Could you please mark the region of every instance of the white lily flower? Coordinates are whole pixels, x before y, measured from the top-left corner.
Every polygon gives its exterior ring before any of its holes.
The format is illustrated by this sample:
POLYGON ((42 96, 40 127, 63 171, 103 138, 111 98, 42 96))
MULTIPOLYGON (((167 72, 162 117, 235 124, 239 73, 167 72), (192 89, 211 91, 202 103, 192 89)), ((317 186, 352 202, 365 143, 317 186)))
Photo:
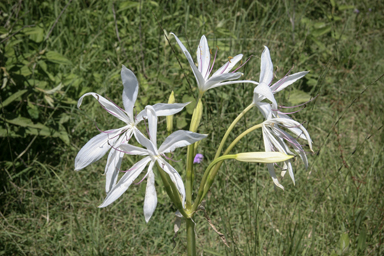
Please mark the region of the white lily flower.
MULTIPOLYGON (((282 129, 282 128, 287 128, 292 131, 292 127, 301 131, 300 137, 304 137, 307 141, 311 150, 312 150, 312 141, 306 129, 299 123, 291 119, 283 118, 272 118, 263 122, 262 128, 265 151, 268 152, 278 151, 285 154, 293 154, 289 149, 285 141, 293 148, 295 152, 299 154, 306 168, 308 167, 308 163, 307 158, 305 152, 301 146, 296 139, 282 129)), ((283 189, 285 188, 279 183, 274 170, 274 164, 267 164, 268 170, 270 174, 275 185, 283 189)), ((288 171, 293 182, 295 185, 295 181, 291 161, 287 159, 284 163, 283 169, 288 171)), ((286 171, 282 171, 282 175, 283 177, 286 171)))
MULTIPOLYGON (((135 102, 137 98, 139 86, 138 81, 134 73, 123 65, 121 72, 121 76, 124 87, 122 97, 125 110, 96 93, 92 92, 84 94, 78 101, 78 108, 80 108, 84 97, 90 95, 96 98, 102 107, 109 113, 124 122, 125 126, 115 129, 103 131, 98 135, 89 140, 81 149, 77 155, 75 161, 75 171, 80 170, 104 156, 109 149, 110 151, 108 157, 107 164, 105 168, 106 182, 106 193, 110 190, 116 182, 124 153, 115 150, 113 147, 129 140, 133 134, 136 138, 141 133, 137 128, 138 123, 142 121, 146 116, 146 110, 141 111, 135 118, 133 111, 135 102)), ((181 103, 170 104, 159 103, 152 106, 158 116, 166 116, 175 114, 181 111, 188 103, 179 104, 181 103)))
POLYGON ((253 104, 258 107, 261 112, 266 119, 271 118, 273 112, 276 113, 278 106, 274 97, 274 94, 282 90, 304 76, 308 73, 308 71, 304 71, 293 74, 285 77, 281 79, 277 82, 271 85, 273 78, 273 65, 268 47, 264 46, 264 50, 261 56, 261 67, 259 84, 254 90, 253 104), (272 111, 268 108, 269 103, 261 102, 266 98, 272 102, 272 111))
POLYGON ((235 72, 244 65, 240 66, 231 73, 229 73, 240 60, 242 59, 243 55, 241 54, 237 55, 233 58, 229 58, 229 61, 220 68, 210 77, 216 58, 216 53, 212 64, 210 63, 211 59, 211 55, 206 37, 204 35, 202 36, 198 47, 196 52, 197 54, 197 68, 190 54, 186 48, 179 39, 174 33, 169 33, 174 36, 179 46, 185 55, 191 67, 195 77, 198 85, 199 93, 201 95, 206 91, 210 89, 224 85, 239 83, 248 83, 251 81, 230 81, 240 78, 243 74, 240 72, 235 72))
POLYGON ((152 215, 157 205, 157 196, 155 188, 155 183, 154 174, 152 169, 156 161, 162 169, 169 175, 171 180, 176 186, 182 198, 183 207, 185 202, 185 191, 184 184, 179 174, 163 157, 167 153, 173 152, 176 148, 187 146, 207 137, 208 136, 188 131, 180 130, 169 135, 158 149, 156 136, 157 130, 157 117, 155 109, 151 106, 146 107, 148 122, 150 140, 148 139, 140 133, 135 134, 139 143, 147 148, 145 149, 124 143, 119 145, 118 147, 122 152, 133 155, 147 156, 134 165, 124 174, 120 180, 111 190, 106 197, 104 201, 99 207, 105 207, 109 205, 119 198, 129 187, 132 183, 140 174, 149 163, 148 171, 144 178, 147 177, 147 182, 146 193, 144 203, 144 214, 146 222, 148 222, 152 215))

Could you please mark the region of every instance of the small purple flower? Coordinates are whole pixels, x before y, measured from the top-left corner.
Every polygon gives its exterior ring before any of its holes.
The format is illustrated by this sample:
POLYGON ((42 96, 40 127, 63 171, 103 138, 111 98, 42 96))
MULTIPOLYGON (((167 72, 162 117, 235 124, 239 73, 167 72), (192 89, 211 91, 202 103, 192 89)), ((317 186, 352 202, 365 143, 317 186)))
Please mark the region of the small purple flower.
POLYGON ((201 154, 200 153, 196 154, 196 155, 193 162, 195 165, 195 163, 200 164, 203 160, 204 156, 201 154))
POLYGON ((356 10, 355 8, 354 13, 358 14, 360 12, 357 8, 356 10))

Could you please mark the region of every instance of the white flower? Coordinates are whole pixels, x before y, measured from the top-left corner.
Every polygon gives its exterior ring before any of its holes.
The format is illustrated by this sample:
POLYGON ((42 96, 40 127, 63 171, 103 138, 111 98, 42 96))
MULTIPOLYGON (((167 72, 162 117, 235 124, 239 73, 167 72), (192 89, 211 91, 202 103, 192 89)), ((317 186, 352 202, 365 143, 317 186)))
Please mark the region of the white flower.
POLYGON ((144 203, 144 212, 145 220, 148 222, 152 215, 157 205, 157 196, 155 188, 155 183, 154 174, 152 169, 156 161, 162 169, 170 176, 170 178, 177 188, 182 197, 183 206, 185 201, 185 190, 183 182, 178 172, 166 161, 162 157, 165 153, 169 153, 173 151, 177 148, 187 146, 207 137, 206 135, 180 130, 175 132, 168 136, 159 148, 157 148, 156 136, 157 130, 157 117, 155 109, 151 106, 147 106, 146 108, 148 119, 148 124, 150 140, 144 137, 141 133, 137 133, 136 137, 139 143, 145 147, 146 149, 138 147, 125 143, 118 146, 121 151, 122 152, 133 155, 147 156, 135 164, 126 172, 119 181, 108 194, 100 207, 105 207, 117 200, 129 187, 132 183, 140 174, 149 163, 148 171, 144 178, 147 177, 147 185, 144 203))
POLYGON ((175 34, 171 33, 175 38, 179 46, 185 55, 191 67, 197 82, 200 95, 201 95, 206 91, 212 88, 218 87, 224 85, 247 82, 248 83, 251 81, 233 81, 223 82, 229 80, 236 80, 242 76, 242 72, 236 72, 241 66, 231 73, 229 73, 238 62, 242 59, 243 55, 241 54, 237 55, 231 59, 214 73, 211 77, 209 77, 213 69, 214 64, 216 59, 216 53, 213 61, 211 65, 211 55, 206 37, 203 35, 197 48, 197 68, 189 52, 175 34))
POLYGON ((308 73, 308 71, 304 71, 293 74, 285 77, 281 79, 277 82, 275 84, 271 85, 273 78, 273 65, 268 47, 264 46, 264 50, 261 56, 261 67, 259 85, 254 89, 254 93, 253 104, 258 107, 262 114, 267 119, 272 117, 272 112, 276 114, 278 106, 274 97, 274 94, 282 90, 304 76, 308 73), (271 103, 261 102, 266 98, 272 102, 272 111, 270 111, 269 104, 271 103))
MULTIPOLYGON (((91 95, 97 99, 100 104, 107 112, 116 117, 125 123, 125 126, 121 127, 121 128, 103 131, 98 135, 89 140, 82 148, 77 155, 75 161, 75 170, 77 171, 82 169, 104 156, 109 149, 110 151, 108 157, 107 164, 105 168, 106 182, 106 192, 108 192, 116 182, 124 153, 117 151, 112 147, 128 141, 132 137, 132 133, 136 137, 141 133, 136 126, 140 122, 146 117, 146 111, 144 110, 139 113, 135 119, 133 112, 135 102, 137 98, 139 86, 136 76, 130 70, 123 66, 121 72, 121 76, 124 87, 122 97, 125 110, 98 94, 93 92, 84 94, 78 102, 79 109, 85 96, 91 95)), ((182 110, 188 103, 180 104, 181 103, 171 104, 166 104, 160 103, 154 105, 153 108, 158 116, 163 116, 172 115, 182 110)))
MULTIPOLYGON (((301 146, 296 139, 282 129, 282 128, 286 128, 293 132, 302 138, 307 140, 310 148, 312 151, 312 141, 306 129, 299 123, 291 119, 285 118, 272 118, 263 122, 262 128, 265 151, 268 152, 278 151, 285 154, 293 154, 290 150, 286 143, 287 142, 301 158, 304 164, 307 169, 308 163, 307 158, 305 152, 301 146), (298 130, 300 133, 298 134, 298 130)), ((282 175, 283 177, 287 169, 294 184, 295 182, 291 161, 287 159, 284 163, 282 175)), ((283 186, 279 183, 274 170, 274 164, 267 164, 268 170, 272 178, 275 185, 283 189, 283 186)))

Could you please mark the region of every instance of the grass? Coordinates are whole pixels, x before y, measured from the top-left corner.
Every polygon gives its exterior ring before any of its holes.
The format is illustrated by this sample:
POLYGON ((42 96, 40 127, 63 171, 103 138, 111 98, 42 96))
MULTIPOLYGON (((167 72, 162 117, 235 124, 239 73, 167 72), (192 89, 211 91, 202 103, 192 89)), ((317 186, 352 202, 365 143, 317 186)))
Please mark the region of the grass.
MULTIPOLYGON (((142 213, 145 183, 131 187, 117 202, 104 209, 97 208, 105 198, 103 173, 106 157, 79 172, 74 171, 74 158, 82 146, 98 133, 93 121, 102 129, 114 128, 116 120, 105 112, 94 100, 85 100, 81 110, 76 109, 76 101, 82 94, 92 91, 107 96, 121 106, 122 87, 119 73, 122 63, 135 72, 141 82, 137 109, 159 102, 165 102, 173 89, 178 102, 185 102, 196 96, 196 83, 185 58, 170 35, 170 44, 164 38, 164 31, 177 33, 193 55, 201 35, 206 34, 211 48, 218 46, 218 65, 239 53, 253 57, 242 70, 245 79, 259 80, 260 56, 264 44, 270 48, 277 77, 281 77, 293 67, 292 71, 311 70, 306 78, 278 94, 278 102, 291 106, 309 95, 318 97, 303 110, 294 115, 294 119, 304 122, 314 141, 314 154, 309 154, 309 169, 305 169, 300 161, 294 162, 296 186, 286 176, 282 181, 285 191, 275 190, 265 165, 225 162, 206 200, 206 211, 214 226, 224 235, 230 247, 226 247, 200 211, 196 216, 198 252, 204 255, 381 255, 383 251, 383 183, 383 82, 383 4, 377 1, 310 1, 306 2, 276 1, 271 2, 245 1, 150 2, 68 1, 41 1, 26 0, 1 3, 1 61, 3 86, 0 93, 2 105, 0 128, 1 169, 0 176, 0 255, 180 255, 186 252, 184 225, 173 241, 174 209, 161 186, 156 186, 159 203, 152 219, 146 224, 142 213), (26 90, 5 106, 6 100, 22 90, 26 90)), ((209 134, 209 138, 201 143, 199 152, 205 155, 205 161, 197 167, 197 181, 213 156, 226 129, 240 111, 251 102, 253 87, 249 85, 223 86, 204 94, 204 113, 199 132, 209 134)), ((256 131, 240 142, 233 152, 262 151, 263 147, 260 131, 256 131)), ((255 109, 244 118, 231 134, 230 141, 247 128, 263 120, 255 109)), ((191 108, 175 116, 175 127, 186 129, 191 116, 191 108)), ((158 141, 165 139, 165 119, 160 119, 158 141)), ((184 161, 174 165, 184 178, 184 161)), ((136 159, 127 157, 123 167, 128 168, 136 159)), ((182 159, 187 149, 177 150, 176 159, 182 159)))

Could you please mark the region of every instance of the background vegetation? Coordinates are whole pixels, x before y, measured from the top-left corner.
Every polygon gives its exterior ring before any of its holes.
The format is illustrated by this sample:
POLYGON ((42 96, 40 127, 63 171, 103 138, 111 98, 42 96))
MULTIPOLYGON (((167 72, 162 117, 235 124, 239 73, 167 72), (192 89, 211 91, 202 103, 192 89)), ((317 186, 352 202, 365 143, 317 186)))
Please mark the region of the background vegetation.
MULTIPOLYGON (((306 171, 300 161, 295 162, 296 187, 287 176, 282 182, 286 191, 275 190, 265 165, 226 162, 206 201, 206 210, 214 225, 224 234, 230 247, 226 247, 207 222, 202 211, 196 215, 198 250, 203 255, 382 255, 384 250, 383 157, 383 92, 384 56, 383 46, 384 4, 379 1, 210 1, 118 1, 114 2, 85 0, 61 1, 8 1, 0 2, 0 74, 1 78, 0 161, 0 255, 180 255, 186 251, 184 226, 173 242, 174 210, 161 186, 157 186, 159 203, 152 219, 146 225, 142 212, 145 183, 131 187, 115 204, 103 209, 96 208, 105 198, 103 173, 106 157, 78 173, 74 171, 74 159, 81 146, 98 133, 94 121, 102 129, 116 127, 116 119, 101 109, 95 100, 85 100, 81 111, 76 108, 77 99, 84 93, 93 91, 106 96, 122 106, 120 72, 122 63, 133 70, 141 82, 137 109, 158 102, 165 102, 173 89, 178 102, 185 102, 196 96, 196 84, 186 60, 171 35, 169 43, 163 35, 173 31, 183 40, 193 56, 201 35, 206 34, 212 49, 219 48, 217 66, 238 53, 253 57, 243 69, 245 79, 258 80, 261 53, 265 44, 270 48, 277 77, 281 77, 292 68, 292 72, 310 70, 309 76, 277 95, 279 102, 288 105, 297 104, 317 95, 317 99, 293 117, 306 125, 313 139, 315 153, 309 155, 310 166, 306 171)), ((232 85, 208 91, 204 98, 205 108, 200 132, 211 134, 201 145, 199 152, 204 154, 205 160, 198 168, 197 180, 214 155, 225 129, 241 110, 251 102, 253 87, 249 85, 232 85)), ((235 151, 263 151, 260 130, 239 143, 235 151)), ((233 133, 233 138, 246 128, 261 121, 260 114, 255 110, 245 118, 233 133)), ((186 129, 192 109, 188 109, 175 117, 175 126, 186 129)), ((136 159, 127 157, 123 167, 129 167, 136 159)), ((174 164, 182 175, 184 161, 174 164)), ((176 153, 176 159, 183 159, 184 149, 176 153)), ((166 123, 161 119, 160 127, 166 123)))

